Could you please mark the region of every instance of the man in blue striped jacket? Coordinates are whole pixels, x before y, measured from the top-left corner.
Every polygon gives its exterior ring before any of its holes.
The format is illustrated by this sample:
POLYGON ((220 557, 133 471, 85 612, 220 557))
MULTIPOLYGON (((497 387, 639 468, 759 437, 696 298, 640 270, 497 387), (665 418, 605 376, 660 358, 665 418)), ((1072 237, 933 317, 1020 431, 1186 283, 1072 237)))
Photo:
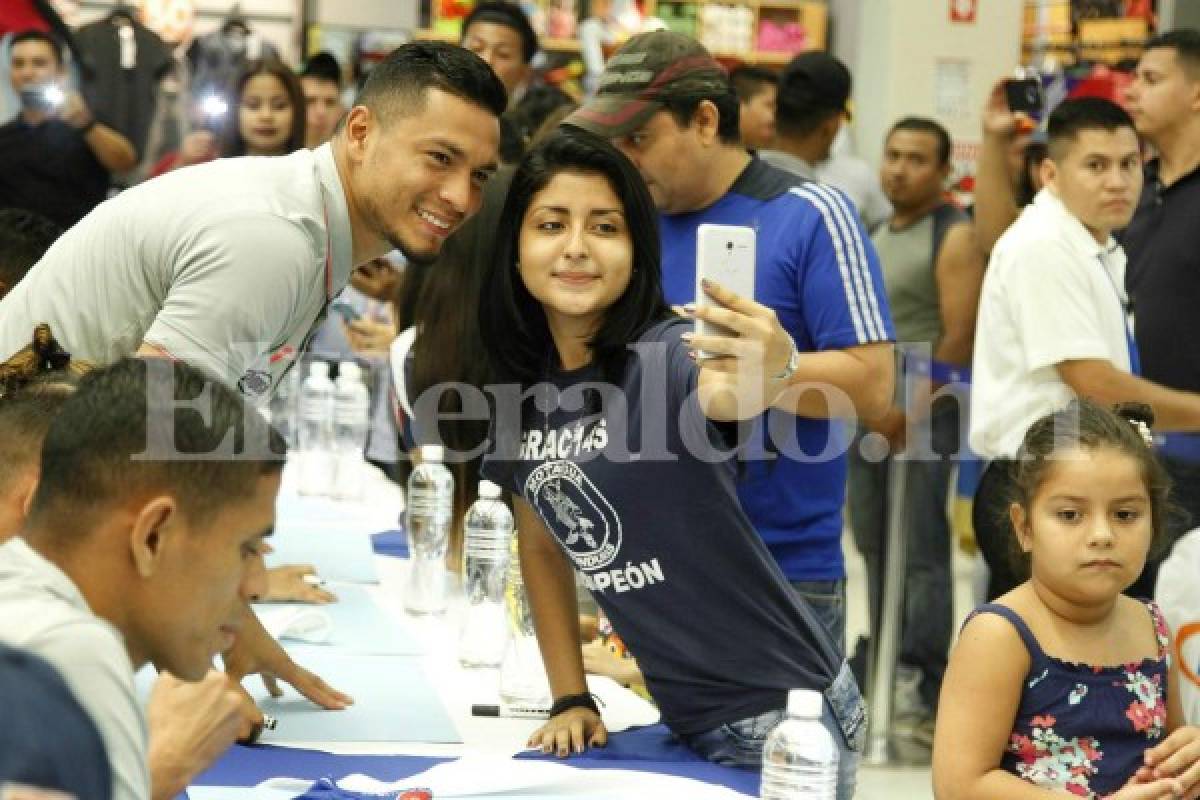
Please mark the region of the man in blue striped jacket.
POLYGON ((841 542, 847 444, 841 416, 879 417, 891 403, 894 379, 893 330, 877 257, 852 203, 839 190, 802 179, 752 157, 738 141, 738 101, 724 71, 700 44, 678 32, 660 31, 634 36, 610 59, 595 97, 565 121, 611 140, 637 165, 661 213, 663 289, 669 303, 702 302, 695 297, 696 229, 702 223, 748 226, 757 231, 755 300, 772 308, 797 345, 789 373, 793 386, 745 439, 747 461, 739 488, 742 505, 789 580, 829 625, 836 640, 844 643, 845 570, 841 542))

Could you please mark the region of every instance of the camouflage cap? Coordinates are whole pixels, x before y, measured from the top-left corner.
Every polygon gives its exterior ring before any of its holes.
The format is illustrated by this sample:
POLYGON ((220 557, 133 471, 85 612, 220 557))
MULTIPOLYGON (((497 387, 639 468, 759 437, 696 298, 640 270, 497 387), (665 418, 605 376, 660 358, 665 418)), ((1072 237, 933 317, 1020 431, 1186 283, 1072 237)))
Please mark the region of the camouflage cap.
POLYGON ((640 127, 655 113, 663 109, 666 98, 684 95, 718 95, 731 91, 727 73, 699 42, 685 35, 666 30, 638 34, 624 44, 608 61, 595 96, 563 121, 606 138, 620 137, 640 127))

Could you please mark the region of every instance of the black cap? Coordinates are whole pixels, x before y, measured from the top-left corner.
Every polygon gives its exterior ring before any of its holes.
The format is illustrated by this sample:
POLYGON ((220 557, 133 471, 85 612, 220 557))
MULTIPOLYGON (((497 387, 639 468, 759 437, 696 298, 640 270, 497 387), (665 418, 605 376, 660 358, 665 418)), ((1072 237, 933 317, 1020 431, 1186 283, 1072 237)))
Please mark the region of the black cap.
POLYGON ((727 73, 699 42, 685 35, 666 30, 638 34, 626 42, 608 61, 595 96, 563 121, 568 124, 583 128, 604 138, 615 138, 631 132, 642 126, 652 115, 664 108, 663 101, 673 96, 710 94, 716 96, 731 91, 727 73))
POLYGON ((845 112, 849 116, 852 85, 851 73, 841 61, 825 52, 819 51, 809 51, 798 55, 789 62, 780 75, 778 92, 781 102, 787 102, 785 95, 794 106, 845 112))

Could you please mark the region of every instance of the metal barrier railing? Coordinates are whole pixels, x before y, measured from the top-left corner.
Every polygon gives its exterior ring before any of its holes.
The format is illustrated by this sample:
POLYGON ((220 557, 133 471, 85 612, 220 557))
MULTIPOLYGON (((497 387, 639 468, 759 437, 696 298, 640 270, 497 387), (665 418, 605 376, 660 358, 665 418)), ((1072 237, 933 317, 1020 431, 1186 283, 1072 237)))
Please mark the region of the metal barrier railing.
MULTIPOLYGON (((871 633, 868 661, 868 734, 864 763, 876 766, 890 763, 897 760, 892 738, 894 684, 903 623, 907 561, 908 480, 912 443, 906 435, 905 449, 892 457, 888 466, 886 507, 887 521, 882 555, 883 577, 878 610, 878 630, 871 633)), ((911 415, 913 398, 931 399, 928 389, 931 381, 952 386, 960 396, 964 407, 970 380, 970 370, 933 361, 927 345, 910 346, 897 344, 897 375, 902 381, 899 402, 911 415)), ((967 452, 961 442, 959 452, 967 452)))

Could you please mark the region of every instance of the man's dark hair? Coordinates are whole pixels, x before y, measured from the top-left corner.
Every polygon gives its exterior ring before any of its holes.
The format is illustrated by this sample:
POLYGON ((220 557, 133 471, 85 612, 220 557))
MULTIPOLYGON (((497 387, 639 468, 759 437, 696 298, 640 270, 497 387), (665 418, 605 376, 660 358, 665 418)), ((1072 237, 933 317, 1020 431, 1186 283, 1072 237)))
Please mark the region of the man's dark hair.
POLYGON ((694 94, 665 94, 659 99, 664 109, 670 113, 680 127, 689 127, 696 111, 702 101, 707 100, 715 105, 719 114, 718 131, 719 138, 724 144, 735 145, 740 142, 740 102, 731 85, 728 90, 717 94, 712 93, 694 94))
POLYGON ((776 101, 776 128, 779 134, 789 137, 804 137, 814 132, 831 117, 845 113, 840 109, 832 108, 827 105, 810 103, 810 98, 805 91, 795 91, 796 87, 786 80, 780 80, 776 101))
POLYGON ((18 283, 33 265, 37 263, 62 232, 56 224, 37 214, 23 209, 0 209, 0 297, 18 283))
POLYGON ((740 102, 745 103, 751 100, 769 86, 773 87, 778 85, 778 74, 766 68, 752 65, 743 65, 731 70, 729 77, 733 88, 740 102))
POLYGON ((1135 125, 1128 112, 1110 100, 1094 97, 1083 97, 1065 100, 1050 113, 1047 125, 1047 146, 1051 158, 1057 161, 1062 159, 1069 144, 1075 140, 1080 132, 1090 130, 1099 130, 1114 132, 1122 128, 1135 129, 1135 125))
POLYGON ((308 60, 300 74, 300 78, 310 78, 335 84, 340 90, 342 83, 342 73, 339 63, 333 55, 325 50, 314 55, 308 60))
POLYGON ((515 159, 503 159, 507 162, 515 163, 548 117, 560 108, 567 107, 573 110, 578 106, 572 97, 556 87, 545 85, 537 85, 526 91, 514 108, 506 112, 505 116, 512 124, 521 142, 521 151, 515 159))
POLYGON ((903 118, 893 125, 885 138, 885 142, 895 133, 899 131, 908 131, 932 135, 937 140, 937 162, 939 166, 944 166, 949 162, 952 144, 950 135, 941 124, 929 118, 911 116, 903 118))
POLYGON ((54 521, 53 529, 80 529, 80 518, 93 509, 102 512, 116 504, 158 493, 173 495, 188 521, 203 525, 226 504, 251 497, 260 476, 281 471, 287 444, 258 411, 234 391, 181 361, 128 358, 88 373, 58 411, 43 441, 40 479, 30 511, 30 520, 54 521))
POLYGON ((452 94, 499 117, 507 108, 507 95, 503 85, 490 66, 475 54, 454 44, 432 41, 413 41, 400 46, 372 69, 354 104, 366 106, 385 119, 419 112, 423 109, 427 90, 436 89, 452 94))
POLYGON ((1181 64, 1192 79, 1200 79, 1200 30, 1192 28, 1181 28, 1151 37, 1145 44, 1143 52, 1153 49, 1162 48, 1168 48, 1174 50, 1181 64))
POLYGON ((0 494, 7 492, 12 482, 37 463, 44 439, 53 419, 74 390, 75 378, 68 373, 52 373, 36 377, 14 391, 0 398, 0 494))
POLYGON ((538 38, 526 14, 517 5, 501 0, 485 0, 476 5, 463 21, 461 38, 465 39, 471 26, 476 22, 487 22, 505 26, 515 31, 520 36, 522 44, 522 58, 525 64, 531 63, 538 50, 538 38))
POLYGON ((43 42, 49 46, 53 52, 58 66, 63 66, 63 49, 61 43, 48 33, 35 29, 31 29, 20 32, 14 35, 10 41, 10 50, 17 45, 29 41, 38 41, 43 42))

